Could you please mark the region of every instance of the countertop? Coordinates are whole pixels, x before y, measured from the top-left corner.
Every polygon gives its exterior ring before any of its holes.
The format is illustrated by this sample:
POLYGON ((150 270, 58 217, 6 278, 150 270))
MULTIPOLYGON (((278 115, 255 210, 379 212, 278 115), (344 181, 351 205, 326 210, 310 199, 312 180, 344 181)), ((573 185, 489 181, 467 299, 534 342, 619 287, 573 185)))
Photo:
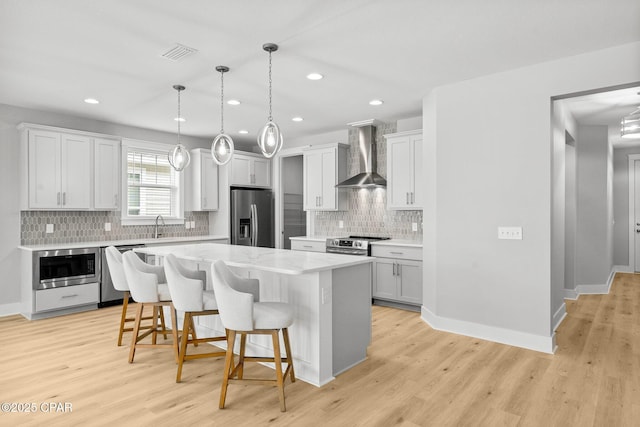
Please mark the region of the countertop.
POLYGON ((280 249, 206 243, 202 244, 171 245, 134 249, 138 252, 161 256, 171 253, 179 258, 199 262, 212 262, 221 260, 230 265, 238 267, 272 272, 289 275, 297 275, 316 272, 369 263, 373 262, 375 258, 369 257, 301 251, 295 251, 280 249))
POLYGON ((27 245, 18 247, 19 249, 31 251, 83 248, 88 248, 112 246, 119 246, 140 244, 151 245, 162 245, 171 243, 194 242, 200 241, 229 239, 229 236, 215 235, 198 235, 200 236, 176 237, 168 237, 140 239, 122 240, 93 241, 87 242, 67 243, 63 243, 43 245, 27 245))

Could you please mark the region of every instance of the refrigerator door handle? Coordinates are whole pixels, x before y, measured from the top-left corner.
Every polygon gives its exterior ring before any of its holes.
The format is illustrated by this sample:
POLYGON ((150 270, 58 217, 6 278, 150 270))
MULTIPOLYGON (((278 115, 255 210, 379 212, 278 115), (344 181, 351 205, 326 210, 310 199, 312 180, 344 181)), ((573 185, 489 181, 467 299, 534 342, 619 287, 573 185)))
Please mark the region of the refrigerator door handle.
POLYGON ((257 212, 257 208, 255 204, 251 204, 251 246, 257 246, 258 229, 257 212))

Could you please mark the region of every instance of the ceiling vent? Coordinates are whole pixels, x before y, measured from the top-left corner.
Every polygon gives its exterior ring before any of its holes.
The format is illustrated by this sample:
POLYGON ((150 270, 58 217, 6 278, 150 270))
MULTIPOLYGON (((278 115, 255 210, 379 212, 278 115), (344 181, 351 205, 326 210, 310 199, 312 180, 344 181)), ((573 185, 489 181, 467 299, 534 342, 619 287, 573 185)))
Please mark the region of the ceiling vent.
POLYGON ((160 55, 163 57, 170 60, 175 61, 179 60, 193 53, 197 52, 197 49, 192 48, 187 46, 176 43, 176 45, 167 51, 160 55))

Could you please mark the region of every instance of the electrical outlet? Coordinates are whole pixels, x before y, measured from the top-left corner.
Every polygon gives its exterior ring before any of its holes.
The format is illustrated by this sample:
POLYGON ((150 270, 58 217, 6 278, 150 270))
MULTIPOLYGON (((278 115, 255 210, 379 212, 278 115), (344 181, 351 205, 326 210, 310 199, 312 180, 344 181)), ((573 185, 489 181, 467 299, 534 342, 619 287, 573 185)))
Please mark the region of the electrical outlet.
POLYGON ((46 233, 53 233, 54 231, 54 225, 52 224, 46 224, 46 233))
POLYGON ((190 221, 190 223, 191 229, 195 229, 195 221, 190 221))
POLYGON ((342 220, 340 220, 338 224, 339 229, 340 228, 344 228, 344 221, 342 220))
POLYGON ((104 229, 106 232, 110 232, 111 230, 111 223, 107 223, 109 222, 105 223, 104 224, 104 229))
POLYGON ((417 232, 418 231, 418 227, 417 223, 413 222, 415 223, 412 223, 412 230, 413 232, 417 232))
POLYGON ((187 230, 191 228, 191 224, 190 221, 185 221, 185 227, 187 230))
POLYGON ((322 288, 321 291, 321 296, 322 304, 326 304, 330 302, 332 297, 331 296, 331 288, 322 288))
POLYGON ((498 239, 521 240, 523 239, 522 227, 498 227, 498 239))

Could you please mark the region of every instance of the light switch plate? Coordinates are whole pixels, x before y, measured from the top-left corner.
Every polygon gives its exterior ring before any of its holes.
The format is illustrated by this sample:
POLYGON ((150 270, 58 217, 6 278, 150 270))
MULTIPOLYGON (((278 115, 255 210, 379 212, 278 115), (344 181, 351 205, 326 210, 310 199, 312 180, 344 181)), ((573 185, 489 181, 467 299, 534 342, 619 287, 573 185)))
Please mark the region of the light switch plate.
POLYGON ((104 230, 107 232, 111 231, 111 223, 107 223, 109 222, 105 223, 104 224, 104 230))
POLYGON ((46 224, 46 233, 53 233, 54 231, 54 225, 52 224, 46 224))
POLYGON ((185 227, 187 230, 191 228, 191 222, 189 221, 185 221, 185 227))
POLYGON ((523 236, 522 227, 498 227, 498 239, 518 240, 522 240, 523 236))
POLYGON ((417 232, 418 231, 418 227, 417 223, 413 222, 415 223, 412 223, 412 230, 413 232, 417 232))
POLYGON ((342 220, 340 220, 338 224, 339 229, 340 228, 344 228, 344 221, 342 220))

